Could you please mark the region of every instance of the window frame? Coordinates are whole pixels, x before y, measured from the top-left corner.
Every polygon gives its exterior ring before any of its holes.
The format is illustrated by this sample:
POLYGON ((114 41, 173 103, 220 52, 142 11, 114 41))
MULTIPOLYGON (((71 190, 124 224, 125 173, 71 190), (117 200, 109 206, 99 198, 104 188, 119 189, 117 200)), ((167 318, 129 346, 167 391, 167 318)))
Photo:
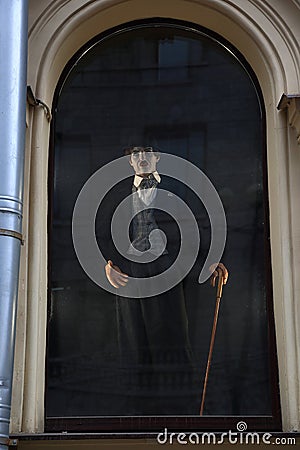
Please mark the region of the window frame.
MULTIPOLYGON (((57 84, 54 95, 52 113, 53 117, 50 133, 48 182, 48 196, 49 200, 48 215, 48 280, 50 279, 51 269, 51 239, 53 208, 54 176, 54 148, 55 112, 60 93, 63 88, 65 81, 79 57, 106 38, 124 31, 130 31, 142 26, 171 26, 194 32, 212 39, 231 52, 247 72, 257 93, 262 111, 262 125, 263 153, 262 157, 265 230, 266 280, 266 301, 268 322, 269 366, 271 393, 272 415, 264 416, 178 416, 148 416, 119 417, 113 416, 47 417, 45 404, 45 432, 49 433, 68 432, 96 433, 102 435, 108 433, 112 436, 128 435, 142 437, 152 437, 166 427, 170 431, 180 431, 205 430, 222 431, 230 429, 234 430, 238 421, 246 421, 249 431, 280 431, 282 427, 279 391, 279 383, 273 301, 270 237, 269 209, 266 132, 266 114, 262 92, 257 78, 253 70, 244 57, 234 46, 218 34, 204 27, 185 21, 172 19, 154 18, 132 21, 107 30, 90 40, 73 55, 66 65, 57 84)), ((48 326, 50 313, 50 291, 48 282, 48 326)), ((48 354, 46 350, 46 369, 48 362, 48 354)), ((47 331, 47 348, 48 346, 48 329, 47 331)))

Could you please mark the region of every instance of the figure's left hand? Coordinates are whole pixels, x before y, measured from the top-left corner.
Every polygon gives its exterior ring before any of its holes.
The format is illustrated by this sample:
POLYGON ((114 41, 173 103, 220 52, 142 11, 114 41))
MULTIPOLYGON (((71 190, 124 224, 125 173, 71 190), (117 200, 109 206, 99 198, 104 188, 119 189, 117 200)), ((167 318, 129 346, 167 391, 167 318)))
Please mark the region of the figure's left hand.
POLYGON ((213 265, 209 268, 212 272, 210 279, 210 282, 213 287, 215 286, 216 278, 217 278, 219 274, 217 269, 221 269, 222 273, 223 281, 224 286, 227 282, 229 274, 227 268, 221 263, 216 264, 218 265, 213 265))

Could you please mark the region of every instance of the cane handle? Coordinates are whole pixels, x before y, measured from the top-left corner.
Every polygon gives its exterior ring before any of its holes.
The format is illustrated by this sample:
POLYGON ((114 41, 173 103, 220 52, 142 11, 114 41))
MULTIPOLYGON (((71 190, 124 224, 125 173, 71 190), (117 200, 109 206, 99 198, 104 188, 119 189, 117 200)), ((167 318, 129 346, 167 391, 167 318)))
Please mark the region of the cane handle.
POLYGON ((223 274, 222 269, 218 267, 217 269, 218 275, 218 281, 217 294, 217 298, 221 298, 222 294, 222 290, 224 283, 224 278, 223 274))

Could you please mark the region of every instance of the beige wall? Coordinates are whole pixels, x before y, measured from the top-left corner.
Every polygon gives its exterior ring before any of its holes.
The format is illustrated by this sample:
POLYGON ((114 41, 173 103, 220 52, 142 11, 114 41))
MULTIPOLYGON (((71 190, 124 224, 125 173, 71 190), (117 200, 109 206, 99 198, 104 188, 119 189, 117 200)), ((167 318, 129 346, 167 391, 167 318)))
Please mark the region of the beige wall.
MULTIPOLYGON (((51 107, 54 91, 63 68, 74 53, 87 41, 104 30, 131 20, 152 17, 164 17, 180 19, 200 24, 220 34, 234 45, 246 58, 255 72, 262 88, 267 113, 267 144, 270 204, 270 215, 274 305, 278 352, 281 402, 284 431, 300 430, 299 354, 300 328, 298 297, 300 289, 300 216, 298 204, 300 196, 300 149, 296 139, 300 135, 299 106, 295 99, 287 103, 287 107, 280 112, 276 108, 283 93, 290 94, 300 94, 300 4, 298 0, 74 0, 29 0, 29 45, 28 82, 36 96, 51 107)), ((25 244, 22 250, 12 416, 11 432, 43 432, 44 420, 44 393, 47 293, 47 173, 50 124, 42 107, 28 107, 27 125, 24 221, 23 229, 25 244)))

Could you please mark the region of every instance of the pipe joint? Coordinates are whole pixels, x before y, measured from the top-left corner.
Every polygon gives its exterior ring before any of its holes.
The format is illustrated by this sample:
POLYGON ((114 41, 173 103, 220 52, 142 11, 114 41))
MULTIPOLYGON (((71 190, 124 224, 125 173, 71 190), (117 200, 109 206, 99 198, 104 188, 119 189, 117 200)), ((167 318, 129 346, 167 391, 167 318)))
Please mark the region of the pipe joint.
POLYGON ((23 245, 23 238, 21 233, 22 223, 22 211, 23 205, 22 201, 17 198, 10 196, 6 196, 0 195, 0 236, 8 236, 20 240, 23 245))
POLYGON ((14 213, 22 217, 22 213, 23 203, 20 199, 13 197, 8 196, 0 195, 0 212, 9 212, 14 213))
MULTIPOLYGON (((21 245, 24 245, 23 235, 21 233, 11 230, 0 228, 0 236, 8 236, 12 237, 21 241, 21 245)), ((0 382, 0 388, 1 386, 1 380, 0 382)))

